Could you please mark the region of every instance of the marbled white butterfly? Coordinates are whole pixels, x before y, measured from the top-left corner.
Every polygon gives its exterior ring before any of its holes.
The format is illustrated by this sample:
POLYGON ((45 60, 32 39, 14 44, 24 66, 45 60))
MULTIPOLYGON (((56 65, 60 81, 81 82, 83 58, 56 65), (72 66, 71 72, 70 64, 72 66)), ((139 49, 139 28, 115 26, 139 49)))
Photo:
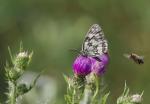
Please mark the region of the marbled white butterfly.
POLYGON ((93 24, 90 28, 85 37, 84 43, 82 45, 81 55, 86 56, 97 57, 103 54, 108 52, 108 45, 107 41, 104 36, 104 32, 103 32, 101 27, 97 24, 93 24))

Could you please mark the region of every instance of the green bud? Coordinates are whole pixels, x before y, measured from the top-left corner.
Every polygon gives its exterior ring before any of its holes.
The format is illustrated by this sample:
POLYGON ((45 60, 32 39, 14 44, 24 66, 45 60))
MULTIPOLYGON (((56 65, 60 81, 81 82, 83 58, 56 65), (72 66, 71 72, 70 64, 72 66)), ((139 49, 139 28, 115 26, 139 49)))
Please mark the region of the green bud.
POLYGON ((132 104, 130 98, 131 97, 125 96, 120 96, 117 100, 117 104, 132 104))
POLYGON ((141 104, 142 103, 142 99, 143 91, 141 95, 137 94, 131 95, 129 93, 129 89, 126 84, 125 82, 125 84, 124 91, 122 95, 117 99, 117 104, 141 104))
POLYGON ((7 73, 9 79, 12 80, 17 80, 20 76, 20 75, 16 70, 12 69, 8 71, 8 75, 7 73))
POLYGON ((14 66, 16 70, 16 71, 20 72, 24 70, 25 70, 29 63, 31 59, 32 55, 32 53, 28 54, 28 52, 20 52, 16 57, 15 59, 14 66))
POLYGON ((135 94, 131 96, 131 102, 133 102, 135 104, 141 104, 142 102, 142 95, 136 94, 135 94))
POLYGON ((121 96, 119 98, 118 96, 117 103, 118 104, 134 104, 132 103, 131 103, 131 99, 129 95, 129 89, 126 84, 125 82, 125 85, 124 90, 121 96))

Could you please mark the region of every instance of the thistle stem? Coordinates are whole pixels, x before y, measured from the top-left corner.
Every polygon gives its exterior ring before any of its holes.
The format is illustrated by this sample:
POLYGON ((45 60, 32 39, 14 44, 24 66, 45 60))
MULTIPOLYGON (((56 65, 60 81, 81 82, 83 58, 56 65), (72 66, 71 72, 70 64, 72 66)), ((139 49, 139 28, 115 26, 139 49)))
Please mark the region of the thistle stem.
POLYGON ((81 102, 79 103, 82 104, 91 104, 92 90, 89 85, 86 85, 85 89, 84 90, 84 96, 81 102))
POLYGON ((92 98, 92 102, 93 102, 98 94, 99 90, 99 82, 97 77, 96 76, 95 83, 96 87, 95 92, 92 98))
POLYGON ((11 81, 9 82, 10 92, 10 104, 16 104, 16 82, 15 81, 11 81))
POLYGON ((76 92, 74 87, 72 99, 72 104, 75 104, 75 100, 76 92))

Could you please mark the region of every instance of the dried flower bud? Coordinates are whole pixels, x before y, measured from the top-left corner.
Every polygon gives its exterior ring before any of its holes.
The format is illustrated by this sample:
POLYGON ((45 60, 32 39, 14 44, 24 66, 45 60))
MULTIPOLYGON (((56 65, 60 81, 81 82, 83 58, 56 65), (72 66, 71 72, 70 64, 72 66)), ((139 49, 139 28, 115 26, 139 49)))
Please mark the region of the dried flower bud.
POLYGON ((92 62, 91 58, 82 56, 83 55, 81 55, 77 57, 73 64, 73 70, 76 75, 81 75, 85 76, 91 72, 91 68, 92 62))
POLYGON ((135 94, 131 96, 131 102, 139 104, 142 102, 142 95, 136 94, 135 94))

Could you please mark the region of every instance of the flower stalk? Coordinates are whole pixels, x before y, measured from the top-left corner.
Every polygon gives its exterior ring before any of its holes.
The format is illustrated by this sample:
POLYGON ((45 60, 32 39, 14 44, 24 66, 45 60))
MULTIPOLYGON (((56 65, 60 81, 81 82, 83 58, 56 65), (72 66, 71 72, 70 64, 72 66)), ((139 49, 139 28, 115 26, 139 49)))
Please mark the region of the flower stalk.
POLYGON ((99 86, 100 84, 97 76, 94 77, 96 77, 95 80, 95 88, 96 86, 94 94, 92 98, 92 102, 95 100, 98 94, 100 89, 99 86))
POLYGON ((90 104, 91 102, 92 95, 92 91, 90 87, 91 86, 86 85, 85 88, 83 98, 80 103, 81 104, 90 104))
POLYGON ((11 86, 10 93, 10 104, 16 104, 16 82, 9 82, 10 85, 8 86, 11 86))

